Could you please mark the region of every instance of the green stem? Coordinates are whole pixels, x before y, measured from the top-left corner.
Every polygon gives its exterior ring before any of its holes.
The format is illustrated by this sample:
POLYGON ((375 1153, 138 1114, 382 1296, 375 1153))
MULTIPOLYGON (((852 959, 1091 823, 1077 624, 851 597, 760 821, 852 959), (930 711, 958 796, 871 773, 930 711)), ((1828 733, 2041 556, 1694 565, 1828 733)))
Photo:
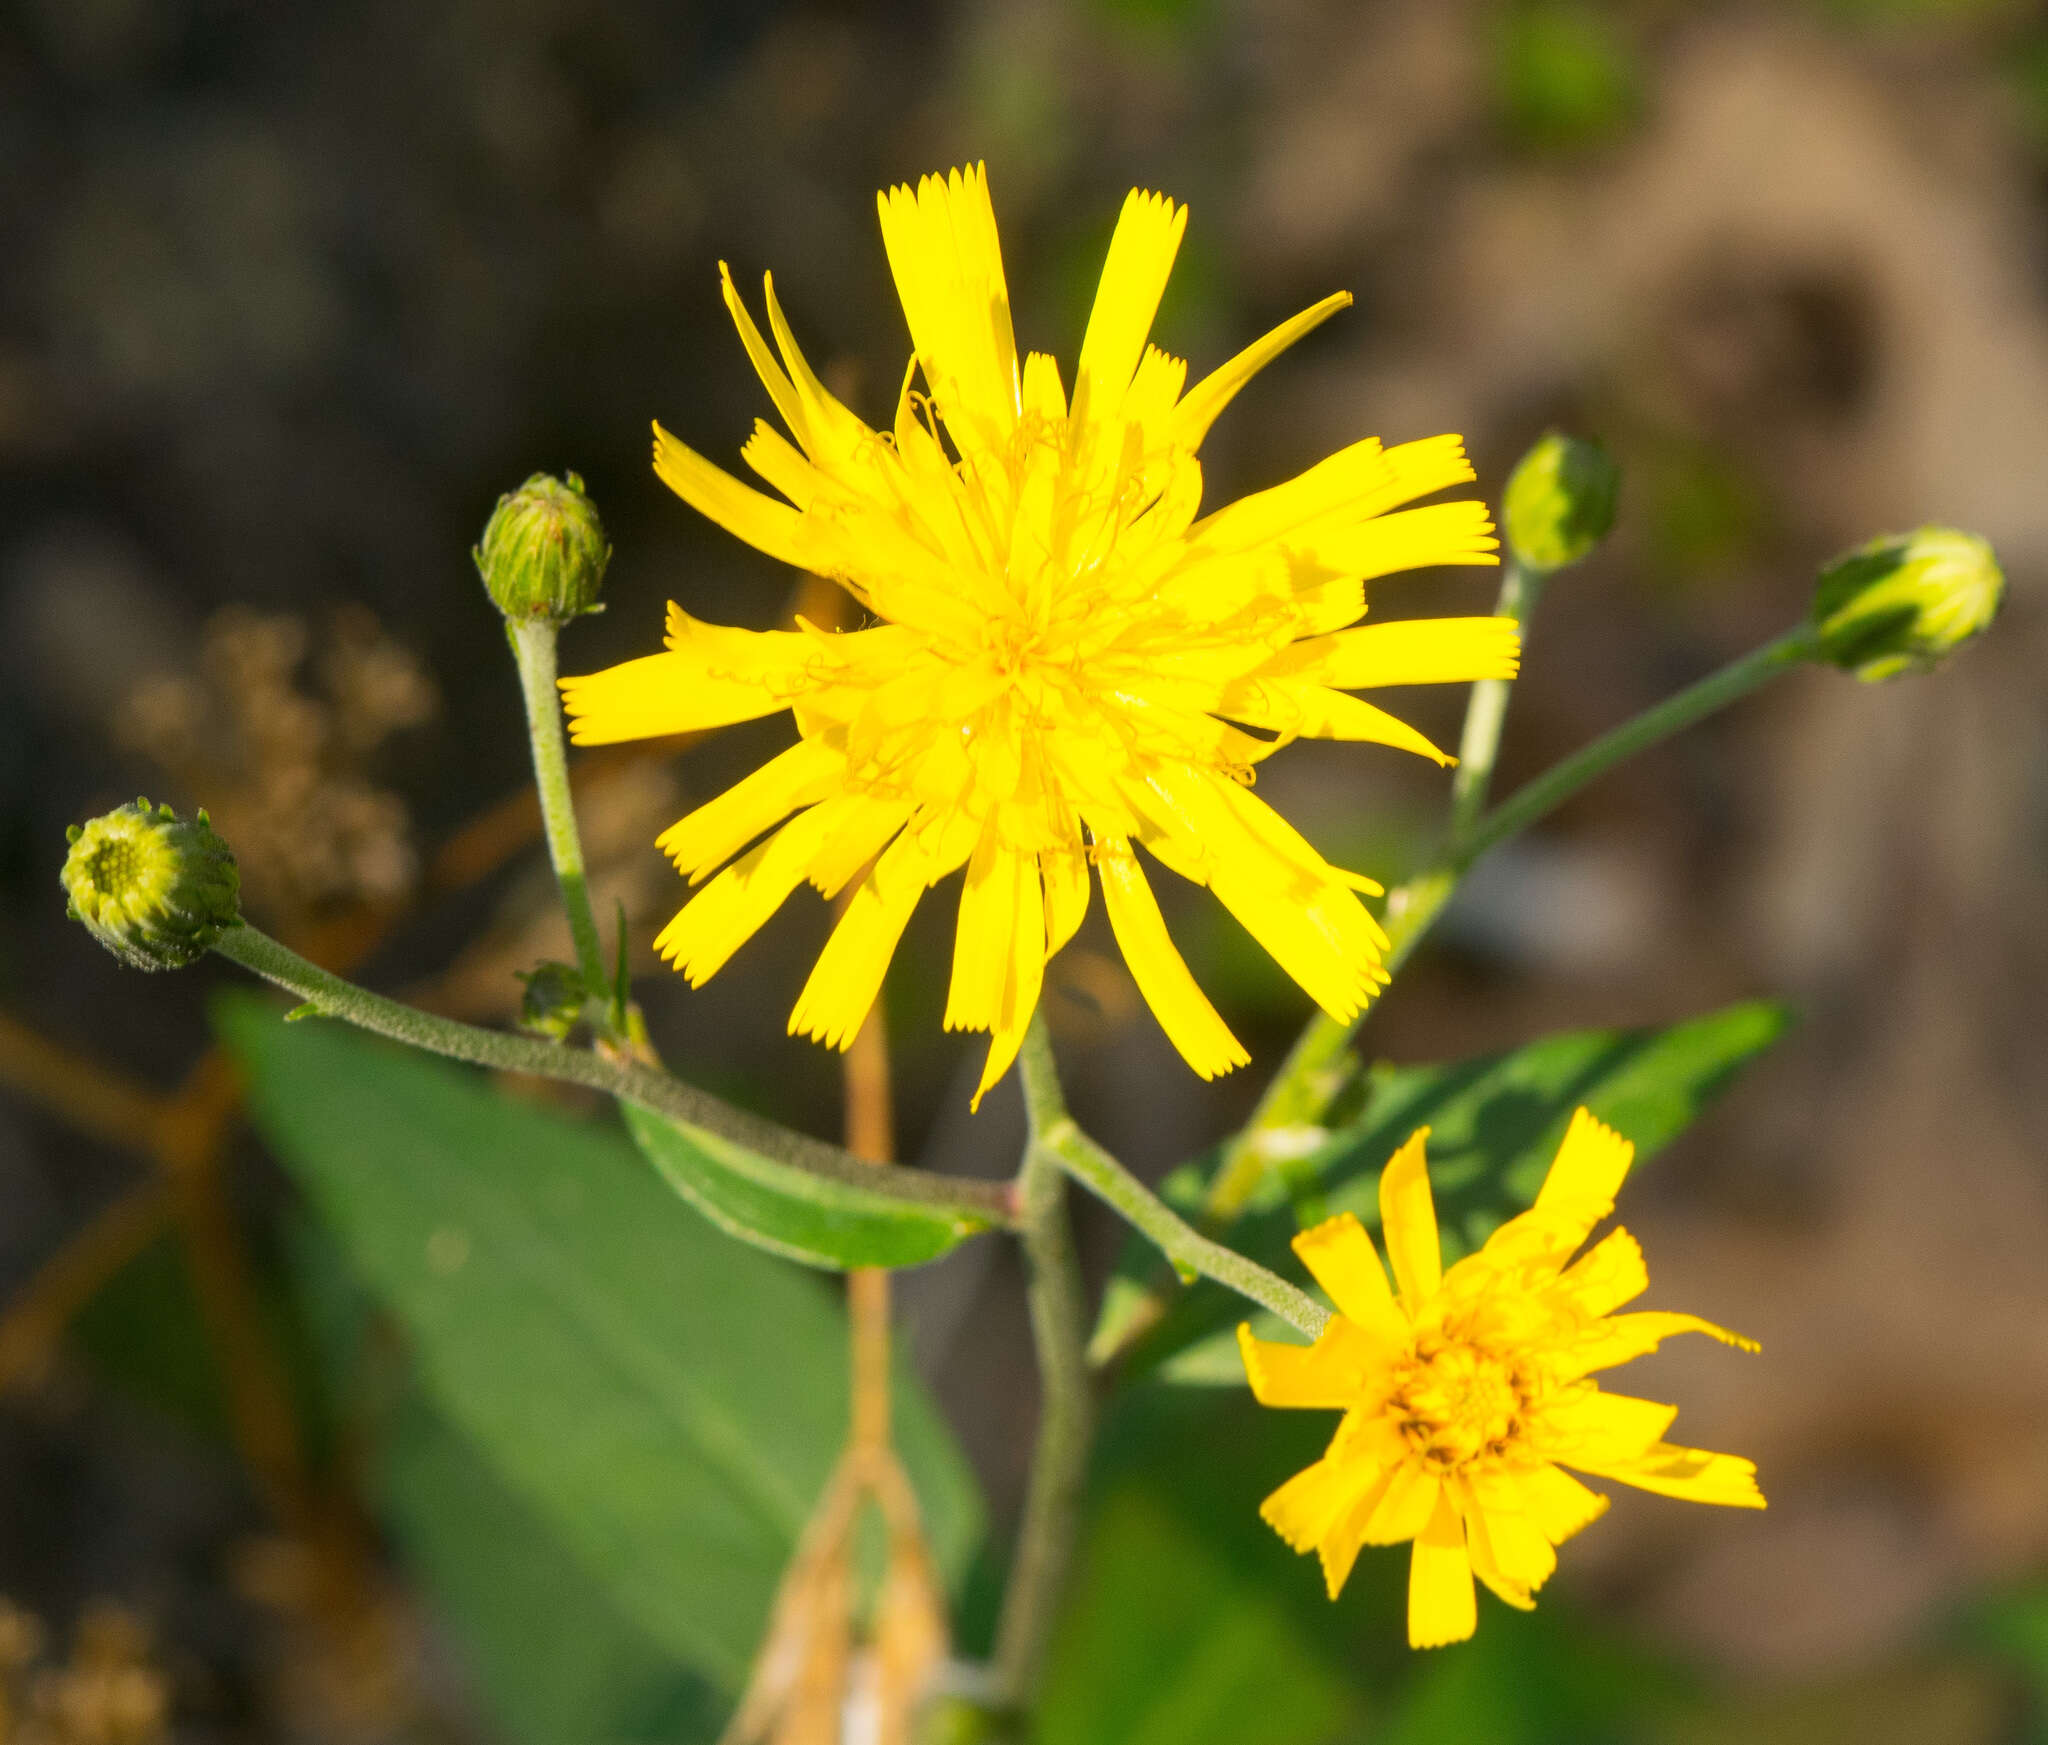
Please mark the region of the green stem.
POLYGON ((1321 1332, 1329 1313, 1305 1293, 1243 1255, 1201 1234, 1149 1191, 1137 1178, 1067 1117, 1039 1138, 1039 1147, 1056 1155, 1067 1172, 1121 1215, 1155 1245, 1179 1271, 1210 1278, 1274 1313, 1299 1331, 1313 1337, 1321 1332))
MULTIPOLYGON (((1451 837, 1454 843, 1467 838, 1477 826, 1484 809, 1496 761, 1513 681, 1509 679, 1487 679, 1474 682, 1468 702, 1451 794, 1451 837)), ((1549 572, 1525 568, 1510 554, 1505 560, 1496 614, 1514 619, 1519 629, 1525 629, 1542 593, 1549 572)))
MULTIPOLYGON (((1456 842, 1439 865, 1390 892, 1387 907, 1387 971, 1396 975, 1447 905, 1465 874, 1491 849, 1542 819, 1614 766, 1742 698, 1782 672, 1812 656, 1812 632, 1803 625, 1741 657, 1597 739, 1517 791, 1456 842)), ((1236 1144, 1256 1145, 1260 1135, 1316 1120, 1330 1099, 1324 1090, 1364 1015, 1343 1023, 1319 1013, 1307 1024, 1236 1144)), ((1234 1216, 1243 1204, 1218 1204, 1214 1195, 1209 1210, 1218 1217, 1234 1216)))
POLYGON ((1058 1156, 1039 1142, 1047 1124, 1066 1118, 1042 1019, 1035 1016, 1023 1046, 1021 1070, 1032 1130, 1018 1178, 1023 1246, 1029 1271, 1029 1307, 1041 1388, 1040 1414, 1017 1549, 997 1626, 993 1666, 1004 1703, 1016 1710, 1027 1708, 1035 1691, 1071 1565, 1096 1414, 1085 1350, 1085 1300, 1066 1199, 1065 1179, 1058 1156))
POLYGON ((1734 703, 1788 669, 1813 657, 1815 638, 1810 626, 1802 625, 1725 666, 1619 726, 1525 785, 1487 816, 1453 854, 1448 869, 1454 878, 1461 876, 1490 849, 1533 825, 1612 767, 1734 703))
MULTIPOLYGON (((593 999, 610 986, 590 896, 568 773, 557 676, 557 624, 550 619, 522 617, 507 619, 507 632, 515 656, 523 693, 538 796, 548 849, 566 911, 583 980, 593 999)), ((605 1012, 612 1014, 613 1000, 603 1001, 605 1012)))
POLYGON ((256 929, 245 925, 228 930, 212 948, 223 956, 298 996, 315 1012, 426 1051, 489 1068, 579 1084, 721 1137, 778 1162, 856 1187, 1008 1227, 1018 1223, 1011 1186, 900 1166, 872 1164, 843 1150, 765 1121, 649 1066, 530 1038, 487 1030, 430 1014, 368 991, 329 973, 256 929))

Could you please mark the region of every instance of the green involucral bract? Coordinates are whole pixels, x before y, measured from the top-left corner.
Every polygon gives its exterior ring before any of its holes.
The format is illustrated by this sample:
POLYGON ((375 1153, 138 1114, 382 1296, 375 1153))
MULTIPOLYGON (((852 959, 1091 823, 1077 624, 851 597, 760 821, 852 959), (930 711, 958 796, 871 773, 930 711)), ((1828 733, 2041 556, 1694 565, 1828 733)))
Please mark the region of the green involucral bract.
POLYGON ((72 913, 108 950, 133 967, 153 971, 184 967, 203 955, 227 929, 239 925, 239 875, 233 851, 212 829, 203 810, 194 820, 179 819, 171 808, 141 798, 69 831, 70 848, 60 876, 72 913))
POLYGON ((1990 544, 1980 537, 1949 528, 1925 527, 1914 533, 1879 537, 1833 561, 1821 573, 1813 602, 1812 621, 1820 643, 1820 657, 1868 682, 1881 681, 1910 670, 1926 670, 1989 627, 2002 603, 2005 581, 1990 544))

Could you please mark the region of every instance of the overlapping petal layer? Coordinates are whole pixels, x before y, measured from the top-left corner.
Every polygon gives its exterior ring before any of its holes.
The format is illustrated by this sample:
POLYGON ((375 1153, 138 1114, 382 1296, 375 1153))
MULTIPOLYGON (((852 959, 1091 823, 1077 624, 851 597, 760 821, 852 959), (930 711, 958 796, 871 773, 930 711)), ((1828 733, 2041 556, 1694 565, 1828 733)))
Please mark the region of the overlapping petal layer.
POLYGON ((1591 1373, 1647 1353, 1672 1334, 1697 1331, 1751 1351, 1753 1343, 1689 1314, 1613 1312, 1648 1288, 1639 1247, 1621 1230, 1573 1260, 1595 1225, 1609 1213, 1632 1158, 1632 1146, 1581 1108, 1575 1115, 1532 1209, 1498 1228, 1481 1250, 1443 1270, 1422 1129, 1390 1161, 1380 1181, 1381 1234, 1394 1275, 1391 1286, 1370 1234, 1348 1213, 1297 1236, 1296 1251, 1338 1310, 1312 1347, 1265 1342, 1240 1329, 1240 1345, 1253 1394, 1264 1405, 1345 1411, 1326 1456, 1267 1497, 1261 1514, 1295 1550, 1318 1552, 1334 1600, 1364 1545, 1412 1541, 1408 1634, 1414 1647, 1436 1646, 1470 1636, 1476 1624, 1474 1578, 1523 1610, 1556 1565, 1555 1548, 1597 1518, 1608 1504, 1563 1468, 1692 1501, 1761 1509, 1752 1462, 1664 1442, 1677 1408, 1601 1391, 1591 1373))
POLYGON ((853 893, 795 1008, 791 1029, 843 1047, 857 1031, 921 892, 964 868, 946 1025, 992 1033, 982 1090, 1014 1059, 1050 958, 1081 925, 1095 868, 1112 928, 1145 999, 1196 1072, 1213 1077, 1248 1058, 1172 946, 1137 850, 1211 891, 1328 1013, 1349 1020, 1383 984, 1384 935, 1359 897, 1378 888, 1333 866, 1250 790, 1257 764, 1299 735, 1375 741, 1448 762, 1427 739, 1352 691, 1512 675, 1518 655, 1513 621, 1483 617, 1352 626, 1366 609, 1366 583, 1403 568, 1495 562, 1492 524, 1479 501, 1406 506, 1473 477, 1457 438, 1353 445, 1291 480, 1200 518, 1202 437, 1249 376, 1350 299, 1327 298, 1189 388, 1184 365, 1146 342, 1187 218, 1162 195, 1131 194, 1111 243, 1069 398, 1052 357, 1018 354, 986 176, 978 166, 880 196, 882 235, 916 350, 889 429, 871 430, 826 389, 799 350, 768 280, 765 336, 726 275, 725 302, 788 436, 761 422, 741 452, 767 492, 737 480, 656 427, 655 469, 685 501, 762 552, 840 583, 872 622, 859 629, 752 632, 705 624, 672 607, 666 652, 562 684, 577 741, 593 743, 709 728, 791 709, 800 743, 666 832, 661 844, 699 891, 657 942, 693 983, 713 974, 800 884, 853 893))

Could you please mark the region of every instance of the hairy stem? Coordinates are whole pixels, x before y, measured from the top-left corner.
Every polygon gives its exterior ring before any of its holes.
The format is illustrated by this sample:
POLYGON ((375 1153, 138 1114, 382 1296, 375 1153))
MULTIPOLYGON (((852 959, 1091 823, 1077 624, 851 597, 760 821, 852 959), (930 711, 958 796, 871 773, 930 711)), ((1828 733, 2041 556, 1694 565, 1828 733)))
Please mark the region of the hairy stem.
MULTIPOLYGON (((579 968, 587 991, 595 998, 610 985, 591 901, 569 779, 557 677, 557 624, 545 618, 516 618, 507 620, 507 630, 520 676, 544 833, 573 938, 579 968)), ((609 1026, 616 1028, 615 1001, 603 1001, 609 1026)))
MULTIPOLYGON (((1451 837, 1454 844, 1472 834, 1483 814, 1497 756, 1513 683, 1512 679, 1485 679, 1474 682, 1468 701, 1451 795, 1451 837)), ((1547 579, 1547 572, 1525 568, 1510 554, 1505 560, 1495 615, 1513 618, 1519 629, 1525 630, 1547 579)))
POLYGON ((1094 1401, 1085 1350, 1085 1303, 1060 1158, 1041 1143, 1045 1118, 1066 1118, 1042 1018, 1035 1016, 1019 1057, 1032 1129, 1018 1179, 1022 1209, 1022 1240, 1029 1272, 1029 1308, 1041 1388, 1040 1414, 1017 1549, 998 1624, 993 1658, 997 1684, 1006 1703, 1020 1709, 1029 1704, 1042 1668, 1072 1558, 1094 1424, 1094 1401))
POLYGON ((948 1176, 925 1170, 866 1162, 839 1148, 767 1122, 649 1066, 441 1018, 365 990, 314 965, 253 927, 245 925, 227 931, 213 948, 223 956, 296 995, 318 1013, 426 1051, 489 1068, 579 1084, 718 1135, 786 1165, 877 1192, 1010 1228, 1017 1222, 1009 1185, 948 1176))
POLYGON ((1539 821, 1611 768, 1734 703, 1786 671, 1811 658, 1815 644, 1811 627, 1802 625, 1726 665, 1614 729, 1534 779, 1487 815, 1452 855, 1449 869, 1460 878, 1484 853, 1539 821))

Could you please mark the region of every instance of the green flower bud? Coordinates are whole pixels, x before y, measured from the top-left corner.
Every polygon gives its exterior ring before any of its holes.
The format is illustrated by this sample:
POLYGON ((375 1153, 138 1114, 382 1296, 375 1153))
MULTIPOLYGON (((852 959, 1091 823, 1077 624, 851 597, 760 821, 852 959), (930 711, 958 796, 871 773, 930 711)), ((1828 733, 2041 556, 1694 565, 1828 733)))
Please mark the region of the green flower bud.
POLYGON ((212 829, 203 809, 193 821, 180 820, 168 805, 153 807, 145 797, 66 832, 71 845, 60 878, 69 898, 68 912, 121 960, 144 971, 180 968, 202 956, 225 931, 240 924, 238 867, 231 849, 212 829))
POLYGON ((1834 560, 1823 569, 1816 588, 1811 617, 1820 643, 1819 657, 1869 682, 1879 682, 1909 670, 1927 670, 1989 626, 2002 603, 2005 581, 1990 544, 1980 537, 1949 528, 1924 527, 1911 534, 1881 536, 1834 560))
POLYGON ((580 1018, 588 997, 580 971, 574 965, 546 960, 533 970, 517 972, 525 987, 517 1022, 521 1030, 558 1041, 566 1039, 580 1018))
POLYGON ((1608 532, 1614 523, 1620 482, 1620 471, 1603 445, 1550 432, 1523 456, 1509 479, 1503 498, 1503 517, 1508 544, 1515 559, 1526 569, 1549 572, 1580 561, 1608 532))
POLYGON ((588 498, 581 478, 571 471, 563 482, 543 473, 532 476, 519 490, 501 497, 472 556, 493 602, 508 619, 544 619, 559 623, 601 609, 596 600, 611 553, 598 513, 588 498))

